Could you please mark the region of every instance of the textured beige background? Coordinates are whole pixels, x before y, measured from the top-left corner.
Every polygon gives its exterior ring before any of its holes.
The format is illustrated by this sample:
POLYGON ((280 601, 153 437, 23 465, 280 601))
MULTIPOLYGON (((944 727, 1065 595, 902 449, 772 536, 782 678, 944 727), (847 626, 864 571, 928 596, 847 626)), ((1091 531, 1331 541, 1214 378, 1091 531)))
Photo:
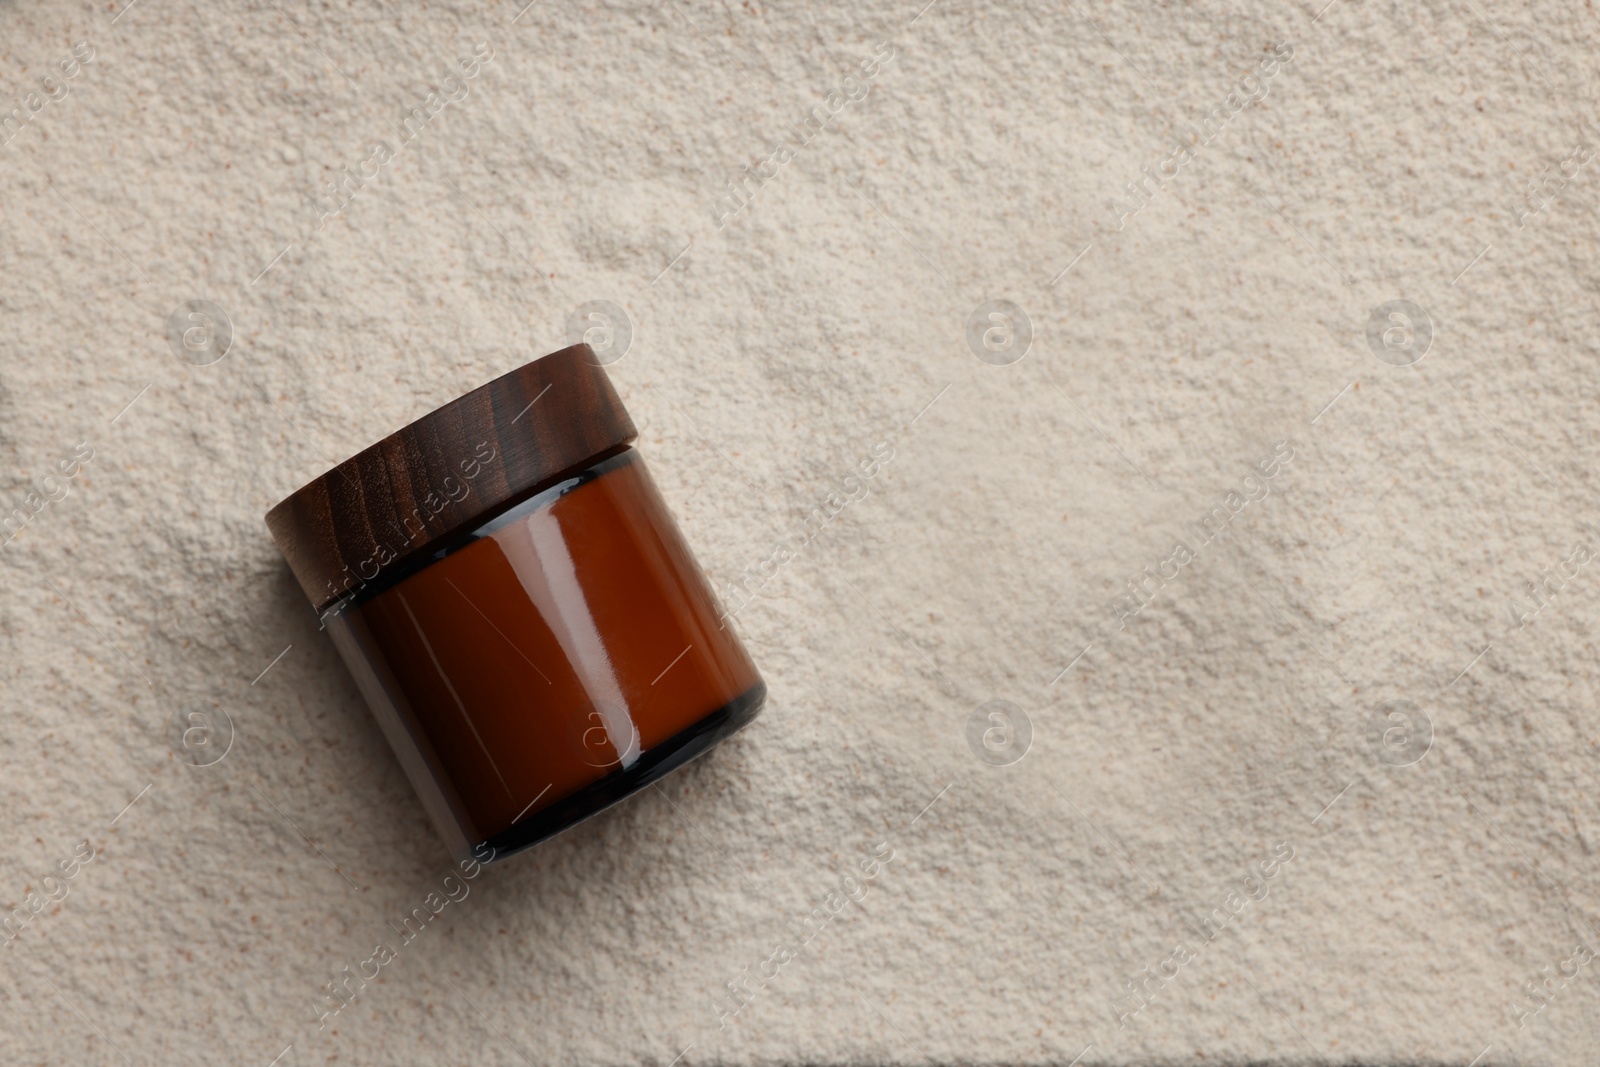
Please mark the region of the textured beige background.
POLYGON ((15 909, 85 839, 98 853, 0 954, 0 1059, 9 1064, 1022 1063, 1580 1063, 1600 1057, 1600 967, 1574 946, 1600 944, 1594 791, 1596 567, 1583 567, 1523 626, 1514 599, 1594 534, 1596 478, 1597 16, 1592 4, 1485 0, 1004 4, 967 0, 850 3, 374 4, 0 2, 0 118, 82 41, 95 55, 0 151, 0 509, 10 513, 82 441, 95 457, 0 553, 0 903, 15 909), (614 371, 662 487, 719 588, 764 561, 879 441, 894 460, 738 617, 772 690, 757 724, 688 771, 514 863, 485 873, 321 1032, 315 997, 439 885, 448 862, 392 756, 265 534, 263 511, 328 465, 473 385, 564 343, 571 309, 602 298, 627 308, 635 339, 614 371), (1295 458, 1123 629, 1105 606, 1283 441, 1295 458), (718 998, 881 841, 896 851, 881 876, 720 1030, 718 998), (481 41, 495 58, 322 229, 305 198, 361 160, 481 41), (712 203, 884 41, 895 58, 723 228, 712 203), (1294 58, 1122 228, 1107 200, 1159 163, 1282 41, 1294 58), (166 317, 191 298, 223 306, 236 334, 224 360, 194 368, 168 349, 166 317), (1020 763, 985 766, 965 741, 968 713, 995 698, 1025 709, 1035 737, 1020 763), (1418 364, 1379 362, 1364 335, 1373 308, 1400 298, 1425 308, 1435 336, 1418 364), (1034 332, 1027 356, 1005 367, 979 361, 964 334, 975 307, 998 298, 1020 305, 1034 332), (173 717, 196 707, 227 710, 236 733, 222 762, 196 769, 172 746, 173 717), (1231 895, 1280 841, 1295 852, 1252 902, 1231 895), (1411 734, 1373 735, 1375 711, 1413 701, 1411 734), (1129 982, 1177 970, 1133 1016, 1129 982), (1230 921, 1208 944, 1194 930, 1215 908, 1230 921))

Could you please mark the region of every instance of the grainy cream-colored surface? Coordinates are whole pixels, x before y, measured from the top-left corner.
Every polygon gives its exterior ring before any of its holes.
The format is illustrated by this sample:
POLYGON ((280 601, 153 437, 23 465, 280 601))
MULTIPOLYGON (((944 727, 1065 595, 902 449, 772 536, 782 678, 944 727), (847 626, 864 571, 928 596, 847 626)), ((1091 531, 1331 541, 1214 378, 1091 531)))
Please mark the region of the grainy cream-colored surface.
POLYGON ((1583 1063, 1600 1057, 1596 761, 1597 259, 1600 134, 1594 5, 1492 0, 1009 4, 954 0, 803 5, 667 0, 586 5, 0 2, 0 205, 0 514, 28 520, 0 553, 0 898, 17 933, 0 951, 0 1059, 9 1064, 416 1064, 1583 1063), (387 926, 440 890, 449 862, 347 674, 267 537, 265 509, 329 465, 466 389, 566 342, 568 314, 592 299, 626 308, 632 347, 612 368, 656 476, 719 590, 756 592, 737 620, 772 689, 763 718, 693 768, 515 862, 482 873, 408 945, 387 926), (168 314, 190 299, 222 307, 234 337, 219 363, 190 366, 168 345, 168 314), (1033 731, 1025 758, 993 767, 968 742, 968 716, 991 699, 1020 707, 1033 731), (173 723, 222 708, 235 734, 220 763, 189 766, 173 723), (398 953, 323 1029, 321 991, 383 942, 398 953), (1399 299, 1424 309, 1406 337, 1366 333, 1372 310, 1399 299), (828 897, 874 850, 893 852, 858 904, 828 897), (827 500, 880 444, 894 457, 840 509, 827 500), (1014 301, 1033 336, 1018 362, 1022 324, 968 319, 989 300, 1014 301), (346 204, 310 205, 345 169, 374 175, 346 204), (456 95, 402 145, 401 121, 433 93, 456 95), (717 202, 746 165, 766 176, 747 206, 717 202), (1150 603, 1126 618, 1112 608, 1149 567, 1150 603), (1217 506, 1229 520, 1209 544, 1189 526, 1217 506), (805 144, 795 125, 818 106, 829 122, 805 144), (813 538, 801 532, 815 508, 838 512, 813 538), (814 908, 828 922, 789 959, 814 908), (444 80, 482 44, 474 78, 444 80))

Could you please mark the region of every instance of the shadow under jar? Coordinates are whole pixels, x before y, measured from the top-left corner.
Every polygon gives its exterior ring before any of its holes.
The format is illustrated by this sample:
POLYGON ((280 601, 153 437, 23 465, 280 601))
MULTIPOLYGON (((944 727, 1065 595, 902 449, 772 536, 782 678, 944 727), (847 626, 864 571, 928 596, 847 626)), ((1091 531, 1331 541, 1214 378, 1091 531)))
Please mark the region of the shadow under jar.
POLYGON ((581 344, 544 357, 468 393, 334 468, 269 511, 267 525, 354 677, 450 851, 458 859, 496 860, 557 833, 686 763, 756 717, 766 688, 717 604, 639 454, 630 446, 637 432, 592 352, 581 344))

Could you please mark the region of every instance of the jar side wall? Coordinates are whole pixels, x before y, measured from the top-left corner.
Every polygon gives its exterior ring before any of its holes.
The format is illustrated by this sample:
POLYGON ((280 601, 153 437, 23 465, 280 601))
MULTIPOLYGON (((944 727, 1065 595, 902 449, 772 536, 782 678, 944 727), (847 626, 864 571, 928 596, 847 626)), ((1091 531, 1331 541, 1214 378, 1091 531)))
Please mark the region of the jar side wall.
MULTIPOLYGON (((600 778, 615 752, 600 743, 591 762, 578 759, 594 699, 564 657, 558 639, 495 542, 485 538, 353 611, 365 620, 383 657, 415 710, 419 727, 439 756, 442 770, 460 796, 469 821, 487 837, 527 812, 600 778)), ((604 741, 604 732, 587 739, 604 741)))
POLYGON ((476 827, 468 824, 460 802, 399 687, 361 619, 343 615, 328 618, 326 630, 350 672, 452 858, 459 861, 472 858, 471 844, 483 837, 476 827))
MULTIPOLYGON (((497 518, 469 543, 343 614, 353 616, 348 629, 366 638, 346 659, 361 662, 373 678, 362 686, 380 719, 392 718, 397 753, 409 744, 447 809, 454 808, 455 831, 481 841, 578 794, 617 798, 595 784, 611 777, 623 781, 644 756, 760 686, 759 674, 731 630, 722 628, 710 589, 639 457, 630 449, 597 466, 598 474, 535 506, 497 518)), ((447 834, 453 852, 469 843, 447 834)))
POLYGON ((738 638, 722 618, 711 588, 641 456, 613 473, 605 529, 599 529, 592 512, 569 521, 572 542, 583 547, 583 561, 594 574, 610 569, 609 559, 626 557, 638 562, 632 569, 608 575, 613 589, 645 582, 647 574, 655 582, 656 615, 637 610, 624 595, 594 599, 590 610, 615 643, 628 646, 635 662, 626 696, 647 747, 662 743, 693 722, 676 709, 705 705, 704 714, 759 685, 760 676, 738 638), (658 626, 663 616, 674 620, 671 630, 658 626))

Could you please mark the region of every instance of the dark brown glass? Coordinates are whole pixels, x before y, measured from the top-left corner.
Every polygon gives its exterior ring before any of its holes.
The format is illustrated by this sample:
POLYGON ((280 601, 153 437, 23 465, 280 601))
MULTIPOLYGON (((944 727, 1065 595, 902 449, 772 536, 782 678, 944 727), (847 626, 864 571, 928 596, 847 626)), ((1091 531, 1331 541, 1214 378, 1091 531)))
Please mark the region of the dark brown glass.
POLYGON ((754 665, 719 613, 713 596, 638 453, 627 446, 491 518, 408 572, 368 586, 327 613, 328 629, 453 854, 496 859, 565 829, 698 755, 755 717, 766 692, 754 665))

